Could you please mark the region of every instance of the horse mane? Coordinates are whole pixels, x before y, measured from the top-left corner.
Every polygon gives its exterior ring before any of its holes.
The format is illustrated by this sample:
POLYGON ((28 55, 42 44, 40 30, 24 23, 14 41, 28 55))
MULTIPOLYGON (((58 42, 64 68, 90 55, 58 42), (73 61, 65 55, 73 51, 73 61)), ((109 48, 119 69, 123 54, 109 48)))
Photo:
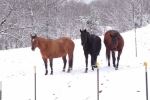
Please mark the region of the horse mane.
POLYGON ((35 37, 37 38, 39 47, 44 50, 47 49, 48 45, 48 43, 51 43, 49 42, 53 40, 54 39, 49 39, 41 37, 35 37))
POLYGON ((55 39, 50 39, 42 37, 38 37, 36 38, 40 41, 46 42, 49 41, 53 41, 55 39))
POLYGON ((90 36, 91 38, 91 34, 88 32, 86 32, 87 37, 87 41, 88 43, 90 36))
POLYGON ((84 40, 85 44, 84 42, 84 47, 89 48, 88 44, 89 46, 91 42, 90 40, 91 36, 91 35, 87 30, 86 32, 86 41, 87 39, 86 43, 84 40))
POLYGON ((113 45, 117 43, 117 39, 120 35, 120 33, 118 31, 114 30, 111 30, 107 32, 110 32, 110 35, 112 39, 112 43, 113 45))

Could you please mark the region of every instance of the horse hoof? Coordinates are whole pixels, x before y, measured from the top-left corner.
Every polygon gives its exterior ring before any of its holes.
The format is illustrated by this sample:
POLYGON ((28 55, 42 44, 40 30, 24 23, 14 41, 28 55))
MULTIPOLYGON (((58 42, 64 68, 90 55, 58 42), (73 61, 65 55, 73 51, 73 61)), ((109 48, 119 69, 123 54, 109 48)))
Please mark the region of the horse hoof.
POLYGON ((118 70, 117 66, 116 68, 115 66, 115 70, 118 70))
POLYGON ((47 73, 44 74, 47 75, 47 73))
POLYGON ((85 74, 86 73, 89 71, 85 70, 85 74))
POLYGON ((45 75, 49 74, 48 73, 48 70, 46 70, 45 75))
POLYGON ((94 71, 94 68, 91 69, 94 71))
POLYGON ((69 68, 67 72, 70 73, 70 69, 69 68))
POLYGON ((67 72, 70 73, 70 72, 72 69, 73 68, 69 68, 67 72))
POLYGON ((93 70, 95 68, 97 68, 97 66, 93 66, 93 70))
POLYGON ((51 71, 50 75, 53 75, 53 71, 51 71))
POLYGON ((64 72, 65 72, 65 69, 61 70, 64 72))

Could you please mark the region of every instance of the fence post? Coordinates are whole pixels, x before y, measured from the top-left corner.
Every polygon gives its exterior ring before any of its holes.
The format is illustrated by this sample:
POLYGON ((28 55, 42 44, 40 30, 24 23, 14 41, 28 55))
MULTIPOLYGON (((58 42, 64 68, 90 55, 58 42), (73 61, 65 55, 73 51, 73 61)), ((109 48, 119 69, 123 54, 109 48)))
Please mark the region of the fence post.
POLYGON ((36 66, 34 66, 34 92, 35 100, 36 100, 36 66))
POLYGON ((0 81, 0 100, 2 100, 2 81, 0 81))
POLYGON ((138 53, 137 48, 137 37, 136 30, 137 24, 136 22, 134 26, 135 36, 135 48, 136 58, 138 56, 137 51, 138 53))
POLYGON ((97 69, 97 100, 99 100, 99 63, 98 62, 96 63, 97 69))
POLYGON ((148 66, 147 62, 144 62, 145 70, 145 75, 146 87, 146 100, 148 100, 148 82, 147 73, 148 75, 147 68, 147 64, 148 66))

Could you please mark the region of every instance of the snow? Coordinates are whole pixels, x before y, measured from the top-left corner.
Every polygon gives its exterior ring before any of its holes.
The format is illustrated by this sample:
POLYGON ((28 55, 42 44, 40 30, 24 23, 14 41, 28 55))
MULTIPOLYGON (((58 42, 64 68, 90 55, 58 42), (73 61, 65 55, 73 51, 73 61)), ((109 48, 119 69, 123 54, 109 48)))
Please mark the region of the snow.
MULTIPOLYGON (((88 73, 84 73, 85 67, 85 60, 82 47, 79 39, 74 40, 75 44, 74 59, 73 69, 71 73, 63 72, 62 71, 63 66, 63 62, 61 58, 56 58, 53 63, 54 75, 44 75, 45 71, 44 65, 38 48, 33 52, 30 48, 26 48, 7 50, 0 51, 0 79, 2 82, 2 100, 34 100, 34 66, 36 66, 37 78, 37 100, 97 100, 97 71, 92 71, 90 65, 90 56, 89 59, 89 68, 88 73)), ((99 78, 99 88, 101 92, 99 95, 100 100, 146 100, 145 79, 145 68, 143 65, 144 61, 150 62, 150 25, 142 28, 137 29, 136 33, 137 37, 137 58, 135 52, 135 35, 134 30, 122 33, 123 39, 124 37, 125 45, 121 56, 119 70, 115 70, 112 66, 112 62, 110 67, 107 66, 107 62, 105 56, 105 47, 103 43, 102 44, 102 49, 98 58, 98 62, 100 63, 99 78)), ((148 74, 148 79, 150 79, 149 72, 148 74)), ((149 65, 148 67, 148 72, 150 71, 149 65)), ((103 36, 101 36, 102 41, 103 41, 103 36)), ((68 69, 68 63, 66 67, 68 69)), ((50 67, 49 70, 50 73, 50 67)))

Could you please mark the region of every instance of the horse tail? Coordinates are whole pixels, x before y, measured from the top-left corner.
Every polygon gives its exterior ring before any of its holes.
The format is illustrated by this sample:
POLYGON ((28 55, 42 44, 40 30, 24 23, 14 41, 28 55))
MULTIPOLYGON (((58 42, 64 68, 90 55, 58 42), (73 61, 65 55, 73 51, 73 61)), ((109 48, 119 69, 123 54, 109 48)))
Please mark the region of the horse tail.
POLYGON ((112 40, 112 44, 115 45, 117 41, 117 38, 118 34, 115 34, 111 35, 112 40))
POLYGON ((109 52, 111 51, 106 48, 106 60, 110 59, 111 52, 109 52))

